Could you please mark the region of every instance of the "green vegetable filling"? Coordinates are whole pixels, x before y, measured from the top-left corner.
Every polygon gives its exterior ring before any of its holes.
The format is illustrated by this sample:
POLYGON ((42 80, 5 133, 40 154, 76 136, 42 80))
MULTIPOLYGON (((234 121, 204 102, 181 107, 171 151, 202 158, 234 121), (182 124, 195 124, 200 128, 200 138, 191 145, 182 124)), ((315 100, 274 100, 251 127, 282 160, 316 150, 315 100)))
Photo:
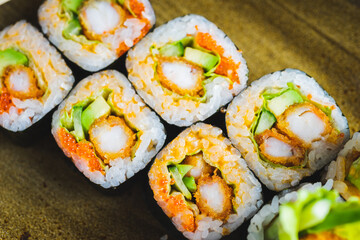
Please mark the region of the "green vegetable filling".
MULTIPOLYGON (((302 190, 298 191, 298 196, 296 201, 286 203, 280 206, 278 216, 265 230, 265 239, 272 240, 278 239, 281 240, 297 240, 301 236, 320 233, 324 231, 330 231, 341 237, 348 236, 352 236, 354 232, 359 232, 358 227, 360 223, 360 203, 358 199, 351 199, 346 202, 337 202, 336 200, 339 196, 337 192, 320 188, 313 192, 302 190)), ((357 239, 355 238, 344 238, 347 239, 357 239)))
POLYGON ((29 61, 26 55, 14 49, 10 48, 9 48, 2 51, 0 51, 0 76, 2 76, 5 68, 12 65, 21 65, 28 66, 29 62, 29 61))
POLYGON ((171 177, 174 181, 174 187, 178 190, 184 195, 186 199, 191 200, 192 198, 192 196, 188 188, 185 184, 183 180, 183 176, 180 173, 178 167, 178 165, 172 165, 167 167, 170 173, 171 177))
MULTIPOLYGON (((261 95, 264 99, 263 104, 259 111, 255 115, 254 119, 250 127, 250 138, 256 147, 260 159, 272 166, 279 167, 285 167, 282 165, 273 163, 269 160, 260 152, 259 147, 255 139, 255 136, 260 134, 266 130, 269 129, 269 130, 275 125, 277 121, 276 117, 280 116, 287 108, 293 105, 305 102, 309 102, 322 111, 331 119, 331 110, 328 106, 323 106, 310 100, 305 96, 301 93, 300 89, 290 82, 287 83, 288 88, 278 90, 274 89, 268 89, 261 95)), ((288 168, 294 168, 293 166, 288 168)), ((295 166, 296 168, 300 166, 295 166)))
MULTIPOLYGON (((114 105, 112 99, 113 94, 110 89, 105 89, 97 95, 88 98, 74 105, 69 113, 65 111, 60 118, 60 126, 64 128, 71 134, 74 136, 77 142, 84 140, 88 141, 88 133, 91 126, 96 120, 102 117, 106 117, 112 114, 116 116, 124 118, 127 125, 136 133, 137 139, 135 144, 132 149, 131 155, 132 159, 135 155, 136 150, 140 143, 139 139, 142 132, 129 122, 125 115, 118 110, 114 105)), ((101 162, 102 166, 104 164, 101 162)))

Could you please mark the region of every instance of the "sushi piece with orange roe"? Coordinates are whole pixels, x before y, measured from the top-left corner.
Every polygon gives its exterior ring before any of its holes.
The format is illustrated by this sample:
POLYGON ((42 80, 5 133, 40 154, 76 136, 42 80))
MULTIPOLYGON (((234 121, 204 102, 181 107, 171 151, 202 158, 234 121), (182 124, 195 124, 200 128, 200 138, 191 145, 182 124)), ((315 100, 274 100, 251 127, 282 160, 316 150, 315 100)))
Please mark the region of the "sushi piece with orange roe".
POLYGON ((240 154, 222 134, 222 129, 203 123, 198 123, 186 129, 173 140, 157 155, 148 175, 151 188, 158 204, 181 233, 189 239, 219 239, 223 236, 229 234, 242 224, 245 219, 253 214, 262 203, 261 186, 249 169, 240 154))
POLYGON ((46 0, 39 9, 39 21, 43 31, 49 37, 50 41, 62 51, 64 55, 81 67, 86 70, 95 72, 106 67, 126 52, 142 38, 143 38, 155 23, 155 15, 149 0, 46 0))
POLYGON ((135 92, 124 75, 114 70, 96 73, 82 80, 74 89, 53 115, 52 128, 52 133, 58 145, 68 157, 72 159, 77 168, 88 178, 93 182, 105 188, 116 187, 145 167, 161 148, 165 140, 164 128, 156 114, 149 109, 135 92))
POLYGON ((315 80, 299 70, 293 69, 287 69, 266 75, 254 82, 244 91, 237 96, 229 105, 226 115, 226 125, 229 137, 236 148, 240 150, 249 166, 266 186, 272 190, 279 191, 297 185, 305 177, 310 176, 334 159, 349 136, 348 122, 335 102, 319 85, 315 80))
MULTIPOLYGON (((6 28, 0 32, 0 126, 13 132, 19 132, 23 133, 41 119, 58 104, 60 103, 70 90, 74 82, 74 78, 71 71, 55 48, 47 41, 39 31, 24 20, 6 28)), ((18 134, 11 134, 14 136, 18 134)))
POLYGON ((183 17, 176 18, 157 28, 138 43, 127 55, 126 64, 130 80, 146 103, 151 107, 166 121, 177 126, 188 126, 195 122, 205 120, 213 114, 222 106, 226 104, 245 87, 248 79, 248 71, 245 60, 232 41, 215 25, 203 17, 191 14, 183 17))

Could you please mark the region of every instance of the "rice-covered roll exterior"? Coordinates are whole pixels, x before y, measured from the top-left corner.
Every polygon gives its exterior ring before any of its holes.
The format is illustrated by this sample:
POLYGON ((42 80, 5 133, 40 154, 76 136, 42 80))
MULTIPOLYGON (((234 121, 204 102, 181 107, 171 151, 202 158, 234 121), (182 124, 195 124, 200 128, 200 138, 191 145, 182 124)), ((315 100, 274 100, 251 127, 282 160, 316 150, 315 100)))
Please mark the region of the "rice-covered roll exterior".
POLYGON ((149 172, 149 182, 154 194, 154 197, 158 204, 180 232, 189 239, 218 239, 230 233, 240 225, 245 219, 253 214, 262 204, 261 185, 248 168, 240 154, 222 134, 222 129, 203 123, 198 123, 184 130, 158 154, 149 172))
POLYGON ((235 147, 239 149, 249 166, 263 183, 271 190, 279 191, 288 187, 297 185, 301 179, 312 174, 334 159, 349 136, 349 131, 347 121, 334 101, 318 84, 315 80, 301 71, 293 69, 287 69, 266 75, 251 84, 247 89, 237 96, 229 106, 226 115, 226 124, 229 137, 235 147))
POLYGON ((345 144, 343 149, 339 153, 336 160, 331 162, 328 167, 326 175, 326 179, 334 179, 334 187, 346 200, 352 196, 360 197, 360 132, 356 132, 349 141, 345 144))
POLYGON ((144 101, 151 107, 167 122, 179 126, 188 126, 197 121, 202 121, 216 112, 219 108, 227 103, 246 86, 248 71, 245 60, 230 39, 215 25, 203 17, 196 15, 189 15, 177 18, 157 28, 129 51, 126 62, 129 78, 144 101))
POLYGON ((248 230, 248 240, 344 240, 354 240, 359 239, 360 217, 360 202, 358 198, 353 198, 345 202, 339 197, 339 193, 335 190, 331 190, 332 179, 323 186, 319 183, 311 184, 305 184, 297 191, 293 191, 279 196, 275 196, 269 204, 264 205, 256 215, 251 220, 248 230))
POLYGON ((41 119, 47 113, 62 101, 73 85, 74 79, 71 71, 55 48, 50 45, 49 43, 37 29, 25 21, 20 21, 15 24, 6 28, 0 33, 0 125, 6 129, 15 132, 25 130, 41 119))
POLYGON ((72 91, 53 116, 52 127, 52 133, 57 143, 67 157, 71 158, 78 169, 93 182, 105 188, 116 187, 145 167, 161 148, 166 138, 164 128, 156 114, 142 102, 141 98, 137 95, 124 75, 114 70, 109 70, 94 74, 82 80, 72 91))
POLYGON ((97 71, 106 67, 122 55, 131 47, 144 37, 155 23, 155 15, 149 0, 46 0, 40 7, 38 12, 40 24, 44 33, 49 37, 50 41, 62 51, 66 57, 84 69, 90 71, 97 71))

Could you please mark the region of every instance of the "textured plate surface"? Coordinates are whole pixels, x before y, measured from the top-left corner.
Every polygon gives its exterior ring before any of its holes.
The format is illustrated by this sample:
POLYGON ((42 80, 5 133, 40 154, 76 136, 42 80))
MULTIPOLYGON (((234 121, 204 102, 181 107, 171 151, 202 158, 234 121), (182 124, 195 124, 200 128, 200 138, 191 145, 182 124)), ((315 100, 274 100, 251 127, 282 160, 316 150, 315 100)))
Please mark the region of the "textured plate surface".
MULTIPOLYGON (((147 168, 115 190, 102 190, 83 177, 57 146, 49 131, 50 120, 48 115, 36 128, 23 134, 12 134, 0 129, 0 239, 159 239, 166 234, 169 239, 176 239, 181 237, 154 202, 147 181, 147 168), (20 143, 26 139, 28 144, 20 143)), ((257 1, 251 0, 172 0, 152 0, 157 20, 156 27, 176 17, 191 13, 202 15, 219 26, 233 41, 242 50, 250 71, 249 78, 250 82, 268 73, 291 67, 300 69, 315 78, 324 89, 336 100, 349 122, 351 133, 360 130, 360 14, 360 2, 355 0, 320 0, 316 1, 278 0, 257 1)), ((12 0, 0 6, 0 29, 21 19, 26 19, 39 28, 37 21, 37 10, 42 1, 38 0, 12 0)), ((218 113, 205 122, 224 128, 224 114, 218 113)), ((226 238, 227 239, 244 239, 246 235, 246 224, 226 238)), ((77 82, 89 73, 68 62, 74 73, 77 82)), ((167 142, 174 138, 182 129, 166 125, 168 136, 167 142)), ((125 73, 123 57, 109 67, 125 73)), ((269 199, 274 195, 267 190, 265 199, 269 199)))

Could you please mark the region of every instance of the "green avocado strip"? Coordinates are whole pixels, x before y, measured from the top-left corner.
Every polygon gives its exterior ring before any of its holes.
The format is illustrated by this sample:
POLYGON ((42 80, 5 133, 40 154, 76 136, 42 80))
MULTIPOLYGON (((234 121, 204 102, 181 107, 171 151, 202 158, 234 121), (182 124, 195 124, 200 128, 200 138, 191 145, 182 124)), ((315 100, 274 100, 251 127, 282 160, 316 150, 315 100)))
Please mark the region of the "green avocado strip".
POLYGON ((3 71, 7 66, 16 65, 21 65, 28 66, 29 62, 29 61, 26 55, 14 49, 10 48, 0 51, 0 78, 2 75, 3 71))
POLYGON ((81 121, 82 113, 83 108, 79 106, 77 106, 73 108, 73 117, 74 127, 74 131, 70 132, 73 134, 77 141, 78 142, 86 138, 85 137, 85 136, 81 121))
POLYGON ((83 1, 84 0, 61 0, 61 4, 62 8, 66 11, 70 11, 69 10, 77 14, 78 14, 78 11, 83 1))

